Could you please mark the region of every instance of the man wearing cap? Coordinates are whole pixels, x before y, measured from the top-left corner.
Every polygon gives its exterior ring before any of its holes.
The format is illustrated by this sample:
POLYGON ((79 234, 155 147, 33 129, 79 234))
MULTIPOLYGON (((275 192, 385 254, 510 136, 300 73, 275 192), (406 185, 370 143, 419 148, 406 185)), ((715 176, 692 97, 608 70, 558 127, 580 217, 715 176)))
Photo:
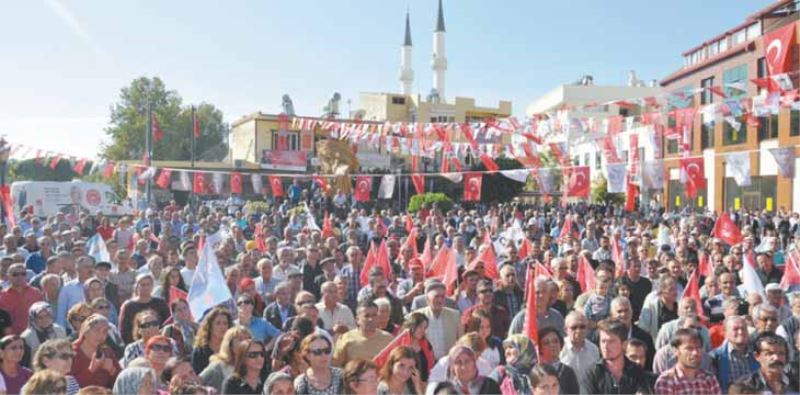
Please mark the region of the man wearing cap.
POLYGON ((504 307, 494 303, 494 289, 491 281, 485 279, 480 281, 477 287, 477 303, 464 311, 461 318, 462 325, 467 326, 471 318, 474 311, 484 311, 492 317, 492 335, 496 336, 501 339, 505 339, 507 334, 510 323, 510 316, 504 307))
POLYGON ((446 355, 463 333, 463 327, 460 323, 460 316, 459 311, 445 307, 446 293, 446 288, 442 282, 432 282, 426 285, 426 294, 428 302, 428 306, 415 311, 425 315, 428 319, 428 327, 426 331, 426 335, 432 346, 434 355, 436 359, 446 355))
POLYGON ((770 283, 765 285, 765 292, 766 298, 765 302, 769 303, 772 307, 776 308, 778 312, 779 321, 782 322, 788 318, 791 317, 792 313, 789 307, 784 302, 784 289, 777 283, 770 283))
POLYGON ((77 272, 77 278, 66 283, 61 289, 59 293, 57 310, 55 320, 59 325, 66 329, 71 328, 67 321, 67 313, 72 306, 85 300, 85 295, 84 282, 94 275, 94 267, 92 258, 88 257, 81 257, 76 260, 77 272))
POLYGON ((401 280, 397 287, 397 296, 406 308, 410 306, 414 298, 424 293, 424 271, 422 263, 419 258, 411 258, 408 263, 409 278, 401 280))

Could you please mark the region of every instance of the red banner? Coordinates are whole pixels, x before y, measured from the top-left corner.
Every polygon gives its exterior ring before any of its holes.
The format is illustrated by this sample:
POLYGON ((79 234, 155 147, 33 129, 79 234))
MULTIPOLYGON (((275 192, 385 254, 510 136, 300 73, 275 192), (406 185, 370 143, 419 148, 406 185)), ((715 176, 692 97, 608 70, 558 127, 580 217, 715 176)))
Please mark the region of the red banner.
POLYGON ((156 181, 156 183, 160 188, 165 189, 169 188, 171 180, 171 170, 167 169, 162 169, 156 181))
POLYGON ((578 166, 580 167, 565 168, 565 175, 566 195, 572 197, 588 197, 590 190, 590 166, 578 166))
POLYGON ((199 194, 206 193, 206 185, 205 174, 201 173, 195 172, 193 176, 193 192, 199 194))
POLYGON ((233 172, 230 176, 230 187, 231 193, 240 194, 242 193, 242 178, 241 173, 237 172, 233 172))
POLYGON ((16 222, 13 210, 13 201, 10 192, 10 187, 7 185, 3 185, 5 186, 0 187, 0 200, 2 200, 3 211, 5 212, 7 224, 9 229, 10 229, 16 226, 16 222))
POLYGON ((284 192, 282 183, 280 177, 276 176, 269 176, 269 180, 273 196, 274 198, 282 197, 284 196, 284 192))

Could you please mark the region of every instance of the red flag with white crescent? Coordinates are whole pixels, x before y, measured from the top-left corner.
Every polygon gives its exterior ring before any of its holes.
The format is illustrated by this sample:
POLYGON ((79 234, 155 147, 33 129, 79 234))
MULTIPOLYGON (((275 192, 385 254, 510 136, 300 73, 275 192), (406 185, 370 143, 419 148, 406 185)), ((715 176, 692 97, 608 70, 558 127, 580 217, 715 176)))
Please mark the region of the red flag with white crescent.
POLYGON ((240 194, 242 193, 242 180, 241 173, 237 172, 233 172, 230 176, 230 187, 231 193, 240 194))
POLYGON ((787 61, 790 57, 789 54, 791 51, 796 28, 796 24, 790 23, 785 26, 764 35, 763 41, 765 45, 764 53, 768 74, 769 75, 781 74, 786 72, 787 61))
POLYGON ((577 272, 576 277, 576 281, 580 284, 582 292, 587 292, 593 290, 595 285, 595 272, 587 258, 586 258, 582 253, 579 257, 577 272))
POLYGON ((481 197, 482 181, 482 173, 468 173, 464 175, 464 184, 463 201, 480 201, 481 197))
POLYGON ((739 228, 727 213, 723 213, 717 220, 712 231, 713 236, 732 246, 741 243, 743 239, 743 237, 739 228))
POLYGON ((202 194, 206 192, 206 188, 205 173, 195 172, 193 176, 193 192, 198 194, 202 194))
POLYGON ((167 169, 162 169, 156 182, 156 183, 159 187, 163 189, 167 189, 170 185, 171 181, 171 170, 167 169))
POLYGON ((359 202, 366 202, 370 201, 370 197, 372 189, 372 176, 356 176, 356 185, 354 195, 355 200, 359 202))
POLYGON ((161 128, 158 120, 154 112, 152 115, 152 126, 153 136, 154 142, 158 142, 162 140, 164 138, 164 134, 161 128))
POLYGON ((681 181, 684 182, 686 191, 686 196, 691 199, 695 198, 699 190, 705 187, 704 164, 704 157, 698 157, 694 158, 680 158, 681 181))
POLYGON ((568 175, 566 181, 567 189, 567 195, 571 197, 588 197, 590 190, 590 166, 579 166, 571 168, 572 169, 564 173, 568 175))
POLYGON ((269 176, 269 180, 273 196, 273 197, 278 198, 284 196, 284 191, 281 179, 279 176, 269 176))
POLYGON ((200 122, 199 118, 195 112, 193 119, 193 133, 195 138, 199 138, 201 134, 201 129, 200 122))

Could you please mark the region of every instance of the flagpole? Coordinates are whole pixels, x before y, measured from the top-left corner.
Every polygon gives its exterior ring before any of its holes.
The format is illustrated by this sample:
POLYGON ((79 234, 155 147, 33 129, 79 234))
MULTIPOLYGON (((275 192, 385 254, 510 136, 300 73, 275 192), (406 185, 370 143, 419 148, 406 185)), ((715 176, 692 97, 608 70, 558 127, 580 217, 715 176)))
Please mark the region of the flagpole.
MULTIPOLYGON (((152 102, 148 102, 147 115, 147 132, 145 138, 145 150, 146 152, 144 165, 149 168, 151 164, 152 152, 153 115, 152 112, 152 102)), ((150 177, 147 177, 145 186, 146 200, 145 198, 146 204, 149 208, 151 193, 151 181, 150 177)))
MULTIPOLYGON (((196 119, 195 118, 196 114, 194 105, 191 108, 190 137, 191 143, 190 154, 191 168, 194 169, 195 167, 195 149, 196 141, 194 132, 196 119)), ((194 199, 194 187, 192 187, 189 192, 189 205, 191 206, 194 199)))

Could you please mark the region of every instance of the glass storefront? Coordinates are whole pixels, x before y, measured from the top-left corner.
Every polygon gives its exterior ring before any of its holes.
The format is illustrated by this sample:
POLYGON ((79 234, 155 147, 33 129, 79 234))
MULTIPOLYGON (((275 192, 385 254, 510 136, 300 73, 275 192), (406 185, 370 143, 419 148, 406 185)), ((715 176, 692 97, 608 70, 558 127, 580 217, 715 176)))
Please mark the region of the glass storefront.
POLYGON ((724 178, 724 197, 723 206, 727 209, 732 208, 737 210, 741 208, 752 210, 762 210, 775 211, 777 202, 777 176, 755 176, 751 178, 751 185, 741 187, 737 185, 733 178, 724 178))

